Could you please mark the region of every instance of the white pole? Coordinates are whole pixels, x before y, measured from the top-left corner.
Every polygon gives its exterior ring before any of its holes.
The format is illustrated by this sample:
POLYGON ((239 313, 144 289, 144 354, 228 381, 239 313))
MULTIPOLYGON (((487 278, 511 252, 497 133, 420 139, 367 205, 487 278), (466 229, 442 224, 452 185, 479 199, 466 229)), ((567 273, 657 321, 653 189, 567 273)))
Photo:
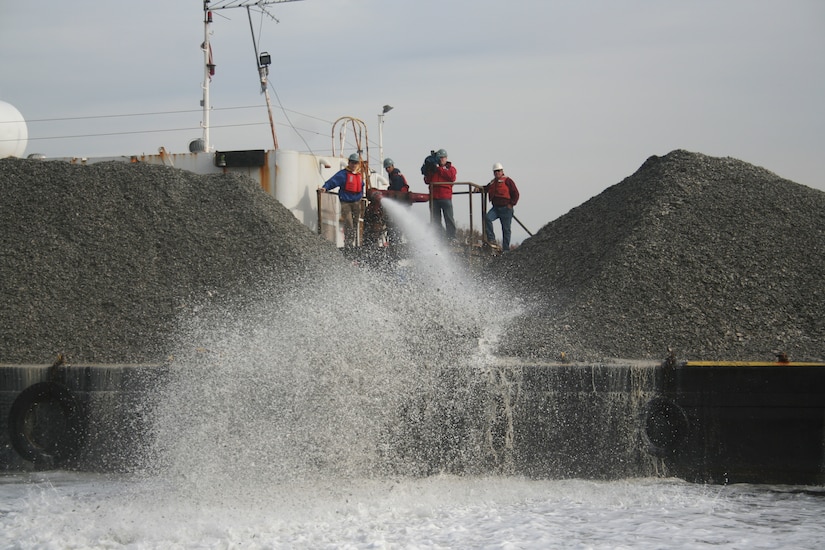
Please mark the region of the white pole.
POLYGON ((208 6, 209 0, 204 0, 204 40, 203 44, 204 62, 203 96, 202 101, 203 118, 202 123, 203 131, 204 151, 209 152, 211 148, 209 132, 210 128, 209 114, 210 108, 210 101, 209 88, 211 75, 210 50, 210 46, 209 37, 210 33, 211 13, 208 6))
POLYGON ((393 109, 393 107, 389 105, 384 105, 382 109, 382 113, 378 115, 379 119, 379 148, 380 166, 383 170, 383 163, 384 159, 383 150, 383 133, 384 117, 386 113, 393 109))
POLYGON ((379 123, 379 161, 381 169, 383 169, 383 162, 384 158, 383 153, 383 131, 384 117, 384 113, 378 115, 379 123))

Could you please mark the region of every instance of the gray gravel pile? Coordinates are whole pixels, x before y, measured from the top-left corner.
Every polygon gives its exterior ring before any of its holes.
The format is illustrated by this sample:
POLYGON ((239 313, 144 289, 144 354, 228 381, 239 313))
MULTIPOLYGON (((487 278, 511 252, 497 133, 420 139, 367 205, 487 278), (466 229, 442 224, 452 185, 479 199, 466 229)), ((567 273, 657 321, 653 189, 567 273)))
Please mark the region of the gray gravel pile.
POLYGON ((339 251, 298 222, 292 214, 249 179, 225 175, 202 176, 168 167, 113 162, 83 166, 12 158, 0 160, 0 308, 0 362, 50 363, 62 352, 72 362, 155 362, 165 359, 177 322, 206 304, 239 298, 264 284, 272 286, 342 262, 339 251))
MULTIPOLYGON (((502 344, 501 353, 545 359, 565 354, 570 360, 665 358, 670 347, 678 359, 774 360, 776 353, 786 353, 793 360, 822 360, 825 356, 825 326, 821 313, 825 284, 825 193, 783 179, 766 170, 731 158, 718 158, 677 150, 663 157, 650 157, 636 173, 552 222, 518 248, 491 262, 491 274, 503 277, 530 307, 527 316, 515 322, 502 344)), ((201 176, 167 167, 110 163, 79 166, 64 163, 3 158, 0 162, 0 295, 0 362, 49 363, 61 352, 72 362, 156 362, 164 359, 179 321, 195 314, 203 305, 255 296, 260 286, 287 288, 297 280, 346 265, 336 248, 311 232, 251 180, 223 175, 201 176)))
POLYGON ((510 333, 507 343, 510 353, 542 356, 646 358, 665 359, 670 347, 677 359, 726 360, 775 360, 778 353, 786 353, 792 361, 825 359, 825 321, 821 310, 825 293, 825 193, 787 180, 764 169, 732 158, 716 158, 677 149, 664 157, 650 157, 637 172, 542 228, 536 235, 492 265, 491 270, 510 281, 514 288, 537 306, 527 323, 519 323, 510 333))

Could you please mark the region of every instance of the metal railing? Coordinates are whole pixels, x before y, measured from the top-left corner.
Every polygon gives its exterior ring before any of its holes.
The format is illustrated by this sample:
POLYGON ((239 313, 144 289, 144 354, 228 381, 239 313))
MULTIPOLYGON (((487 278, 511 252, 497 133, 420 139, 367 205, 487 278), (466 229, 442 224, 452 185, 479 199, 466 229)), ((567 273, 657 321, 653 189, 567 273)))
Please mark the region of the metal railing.
MULTIPOLYGON (((472 182, 454 182, 450 183, 429 183, 430 191, 434 186, 443 185, 453 185, 453 197, 454 211, 462 196, 467 196, 467 208, 469 223, 469 228, 456 228, 462 233, 466 231, 466 236, 458 242, 453 243, 454 247, 460 248, 469 255, 482 253, 488 255, 497 253, 501 250, 496 244, 488 241, 485 226, 485 216, 489 207, 488 194, 485 186, 479 185, 472 182)), ((333 242, 337 242, 339 220, 334 219, 334 210, 332 200, 337 201, 337 193, 318 193, 318 232, 333 242)), ((434 222, 433 197, 429 192, 429 199, 427 203, 430 211, 430 222, 434 222)), ((357 235, 357 245, 361 247, 364 221, 362 217, 357 235)), ((512 217, 531 237, 533 235, 517 217, 512 217)), ((362 212, 366 212, 370 201, 365 197, 362 212)), ((371 193, 367 190, 367 197, 371 193)))

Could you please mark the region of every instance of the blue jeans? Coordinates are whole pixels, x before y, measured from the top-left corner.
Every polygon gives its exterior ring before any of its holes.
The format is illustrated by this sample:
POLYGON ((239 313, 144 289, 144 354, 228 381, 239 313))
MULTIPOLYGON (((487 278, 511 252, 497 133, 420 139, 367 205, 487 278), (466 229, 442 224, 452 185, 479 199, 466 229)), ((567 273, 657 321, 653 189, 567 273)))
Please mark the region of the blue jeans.
POLYGON ((453 212, 453 205, 451 199, 434 199, 432 202, 432 222, 440 228, 441 226, 442 212, 446 229, 446 237, 449 239, 455 239, 456 235, 456 227, 453 212))
POLYGON ((502 249, 506 251, 509 250, 511 234, 511 224, 514 213, 512 207, 506 206, 493 206, 486 215, 485 220, 485 226, 487 239, 490 243, 495 241, 493 222, 498 219, 500 221, 502 229, 502 249))

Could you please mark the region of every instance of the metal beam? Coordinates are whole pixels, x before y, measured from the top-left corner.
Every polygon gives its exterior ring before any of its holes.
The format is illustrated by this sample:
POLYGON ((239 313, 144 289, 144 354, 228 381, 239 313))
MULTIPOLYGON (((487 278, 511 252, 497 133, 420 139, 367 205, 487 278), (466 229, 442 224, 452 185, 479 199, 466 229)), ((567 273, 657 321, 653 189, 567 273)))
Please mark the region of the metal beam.
POLYGON ((209 1, 204 1, 204 9, 215 10, 235 8, 254 7, 256 6, 261 7, 272 4, 298 1, 302 0, 218 0, 211 5, 209 1))

